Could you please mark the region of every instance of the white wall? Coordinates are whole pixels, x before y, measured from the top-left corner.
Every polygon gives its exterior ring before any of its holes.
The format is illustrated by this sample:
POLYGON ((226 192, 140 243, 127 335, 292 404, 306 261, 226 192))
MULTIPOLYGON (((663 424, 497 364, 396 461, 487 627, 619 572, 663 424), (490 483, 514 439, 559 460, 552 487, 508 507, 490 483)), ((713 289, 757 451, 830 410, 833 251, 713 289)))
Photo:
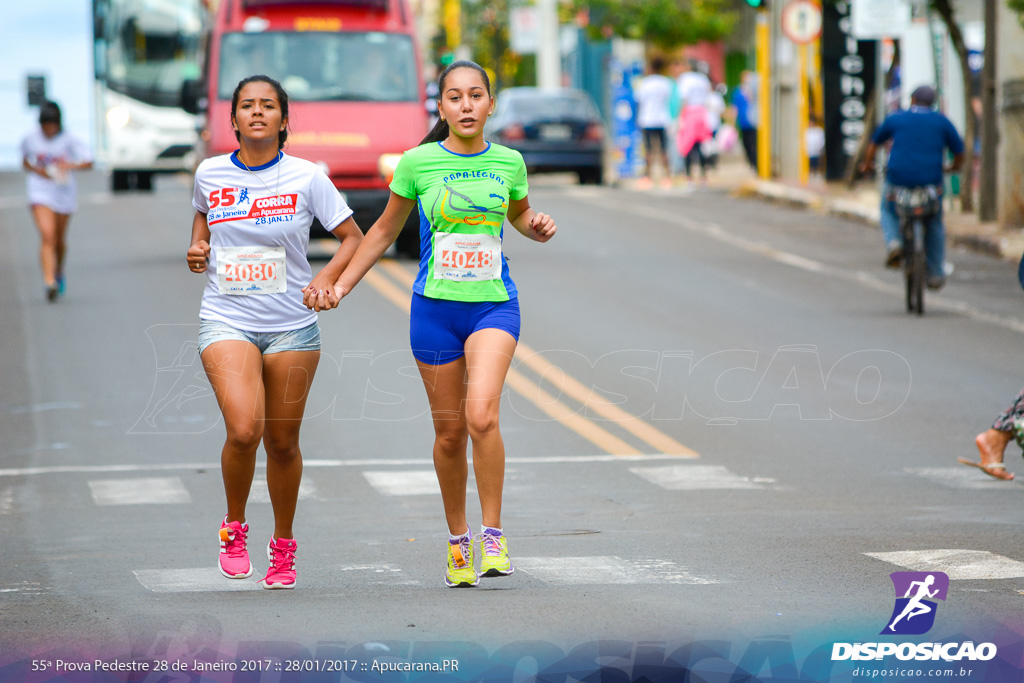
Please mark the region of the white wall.
POLYGON ((37 125, 38 109, 28 106, 25 85, 26 75, 46 75, 47 97, 58 102, 62 109, 65 129, 73 132, 92 146, 94 134, 92 32, 92 0, 33 0, 5 2, 0 28, 0 100, 8 105, 11 115, 0 131, 0 169, 19 168, 21 161, 18 149, 21 138, 37 125))
MULTIPOLYGON (((935 66, 936 56, 928 23, 915 23, 901 39, 902 90, 903 106, 908 107, 912 90, 920 85, 935 85, 935 66)), ((944 24, 936 18, 934 29, 942 38, 941 56, 942 62, 941 84, 943 93, 942 111, 953 121, 962 136, 966 125, 966 113, 964 103, 964 90, 959 58, 947 36, 944 24)), ((969 22, 961 25, 969 48, 981 50, 984 46, 984 27, 976 22, 969 22)))
POLYGON ((999 221, 1004 226, 1024 226, 1024 110, 1022 92, 1024 88, 1024 30, 1016 15, 1001 2, 998 6, 997 69, 997 109, 999 113, 999 163, 998 167, 999 187, 998 191, 999 221))

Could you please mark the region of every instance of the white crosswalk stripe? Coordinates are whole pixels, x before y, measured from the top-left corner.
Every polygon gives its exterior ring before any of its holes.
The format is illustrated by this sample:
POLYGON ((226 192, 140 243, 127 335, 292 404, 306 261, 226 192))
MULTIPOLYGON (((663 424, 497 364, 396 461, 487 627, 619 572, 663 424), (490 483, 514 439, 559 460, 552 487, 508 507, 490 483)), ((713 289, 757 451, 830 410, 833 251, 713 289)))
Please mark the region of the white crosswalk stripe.
POLYGON ((749 478, 733 473, 723 466, 715 465, 706 465, 687 464, 652 467, 631 467, 630 471, 652 483, 669 490, 751 489, 765 489, 767 485, 776 483, 774 479, 766 478, 749 478))
MULTIPOLYGON (((370 471, 364 471, 362 476, 382 495, 393 496, 440 495, 440 488, 435 471, 431 470, 370 471)), ((467 490, 470 494, 476 491, 471 478, 467 490)))
MULTIPOLYGON (((0 477, 16 477, 84 473, 110 473, 172 471, 213 470, 219 469, 220 462, 202 462, 154 463, 147 464, 129 463, 98 465, 66 465, 16 468, 0 468, 0 477)), ((660 454, 616 455, 604 454, 600 455, 559 455, 506 458, 506 464, 558 464, 617 463, 662 460, 678 460, 678 455, 660 454)), ((415 466, 432 467, 432 460, 428 457, 409 459, 377 458, 339 460, 335 459, 304 459, 303 468, 341 468, 395 466, 415 466)), ((38 445, 30 451, 17 451, 22 454, 40 450, 65 449, 71 446, 66 443, 38 445)), ((257 463, 257 469, 265 468, 265 462, 261 461, 257 463)))
MULTIPOLYGON (((229 579, 223 576, 215 565, 210 567, 155 570, 134 570, 133 573, 138 581, 144 588, 156 593, 210 592, 263 590, 257 583, 264 573, 263 567, 254 566, 253 575, 247 579, 229 579)), ((418 585, 419 581, 408 579, 400 568, 385 564, 369 564, 326 568, 329 575, 334 576, 352 573, 350 580, 365 585, 377 584, 400 585, 418 585)), ((298 576, 300 584, 303 579, 301 570, 298 576)))
POLYGON ((401 569, 388 564, 374 565, 360 565, 344 566, 339 568, 339 572, 352 572, 366 575, 359 580, 365 579, 365 583, 374 584, 405 585, 419 585, 420 581, 405 578, 401 569))
MULTIPOLYGON (((667 584, 705 585, 718 584, 718 580, 697 576, 672 561, 657 559, 625 559, 615 556, 592 556, 588 557, 528 557, 514 558, 515 569, 552 585, 600 585, 667 584)), ((210 567, 155 570, 134 570, 133 574, 143 587, 153 592, 205 592, 259 590, 257 583, 262 567, 254 567, 254 576, 247 580, 234 580, 223 577, 215 566, 210 567)), ((420 576, 415 578, 393 564, 367 564, 324 568, 328 575, 346 582, 355 582, 364 585, 420 585, 424 582, 420 576)))
POLYGON ((512 558, 517 571, 521 570, 548 583, 561 585, 576 584, 691 584, 698 585, 717 584, 717 580, 696 576, 671 561, 655 559, 640 559, 628 560, 613 556, 593 556, 589 557, 528 557, 512 558))
POLYGON ((980 469, 964 466, 957 467, 919 468, 904 468, 905 472, 952 488, 992 490, 999 489, 1013 491, 1020 495, 1019 484, 997 480, 984 474, 980 469))
POLYGON ((252 580, 225 578, 215 566, 200 568, 191 568, 160 570, 134 570, 133 572, 140 584, 149 590, 155 592, 200 592, 262 590, 258 585, 255 568, 252 580))
MULTIPOLYGON (((249 503, 270 503, 271 501, 265 473, 256 473, 254 477, 248 500, 249 503)), ((304 477, 300 483, 298 494, 298 500, 315 500, 317 496, 315 486, 309 477, 304 477)))
MULTIPOLYGON (((631 467, 630 471, 649 482, 668 490, 764 489, 773 487, 777 480, 769 478, 752 478, 736 474, 719 465, 681 464, 649 467, 631 467)), ((179 477, 137 478, 90 480, 88 484, 96 505, 121 505, 191 503, 191 496, 179 477)), ((439 495, 440 489, 434 469, 416 469, 412 470, 366 470, 361 473, 369 484, 381 494, 387 496, 439 495)), ((270 503, 265 471, 258 471, 254 477, 249 499, 251 503, 270 503)), ((317 500, 317 489, 311 478, 305 477, 300 485, 299 500, 317 500)), ((472 493, 476 490, 471 476, 467 492, 472 493)), ((508 470, 507 474, 514 479, 514 470, 508 470)))
POLYGON ((407 471, 363 471, 363 476, 377 491, 384 495, 391 496, 403 496, 440 494, 440 489, 435 472, 428 470, 409 470, 407 471))
POLYGON ((933 549, 928 550, 864 553, 868 556, 913 571, 940 571, 946 573, 951 580, 982 580, 1024 578, 1024 563, 1010 558, 984 551, 960 549, 933 549))
POLYGON ((179 477, 164 477, 162 478, 143 478, 91 480, 88 483, 95 504, 102 506, 152 504, 186 504, 191 502, 191 496, 179 477))
MULTIPOLYGON (((101 205, 110 203, 112 200, 111 194, 104 192, 95 192, 91 193, 83 193, 78 196, 80 204, 90 204, 101 205)), ((0 198, 0 211, 19 209, 24 209, 27 205, 27 200, 23 197, 6 197, 0 198)))

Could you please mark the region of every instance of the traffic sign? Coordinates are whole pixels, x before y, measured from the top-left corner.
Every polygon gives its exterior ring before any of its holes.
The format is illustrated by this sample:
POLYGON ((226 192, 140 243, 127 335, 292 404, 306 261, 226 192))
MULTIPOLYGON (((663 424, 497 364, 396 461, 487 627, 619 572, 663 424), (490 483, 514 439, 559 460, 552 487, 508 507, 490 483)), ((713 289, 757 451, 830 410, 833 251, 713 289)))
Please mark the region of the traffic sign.
POLYGON ((816 3, 810 0, 792 0, 784 6, 782 13, 782 31, 793 42, 799 44, 809 44, 818 38, 821 34, 823 24, 821 7, 816 3))
POLYGON ((853 0, 850 4, 850 16, 852 24, 851 34, 859 39, 866 40, 885 38, 893 38, 902 36, 910 26, 912 17, 911 3, 907 0, 853 0))

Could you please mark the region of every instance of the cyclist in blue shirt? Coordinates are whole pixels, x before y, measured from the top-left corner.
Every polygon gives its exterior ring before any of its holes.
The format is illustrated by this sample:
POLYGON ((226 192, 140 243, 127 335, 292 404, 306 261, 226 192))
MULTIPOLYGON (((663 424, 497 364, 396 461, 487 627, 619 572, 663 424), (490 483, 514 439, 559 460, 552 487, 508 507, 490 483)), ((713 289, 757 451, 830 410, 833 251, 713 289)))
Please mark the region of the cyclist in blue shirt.
MULTIPOLYGON (((882 193, 880 224, 887 250, 886 267, 899 267, 903 254, 899 223, 891 196, 893 186, 917 187, 928 185, 942 186, 944 170, 956 171, 962 162, 964 146, 960 136, 951 121, 944 115, 932 109, 936 100, 936 91, 929 86, 920 86, 912 92, 910 109, 892 114, 878 127, 866 152, 866 160, 861 170, 872 170, 877 147, 892 140, 882 193), (955 157, 950 169, 944 169, 943 154, 947 147, 955 157)), ((926 283, 930 289, 939 289, 945 284, 944 269, 945 235, 941 209, 928 226, 925 246, 929 273, 926 283)))

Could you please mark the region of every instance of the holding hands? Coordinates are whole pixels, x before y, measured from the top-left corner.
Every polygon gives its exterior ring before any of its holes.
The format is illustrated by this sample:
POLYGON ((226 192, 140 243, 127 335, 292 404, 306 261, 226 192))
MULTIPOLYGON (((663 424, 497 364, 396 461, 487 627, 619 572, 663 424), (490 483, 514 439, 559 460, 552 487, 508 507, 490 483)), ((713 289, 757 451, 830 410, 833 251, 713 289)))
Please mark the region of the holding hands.
POLYGON ((330 284, 322 273, 317 275, 309 285, 302 289, 303 297, 303 304, 308 308, 317 312, 336 308, 344 296, 348 294, 348 289, 339 284, 330 284))

